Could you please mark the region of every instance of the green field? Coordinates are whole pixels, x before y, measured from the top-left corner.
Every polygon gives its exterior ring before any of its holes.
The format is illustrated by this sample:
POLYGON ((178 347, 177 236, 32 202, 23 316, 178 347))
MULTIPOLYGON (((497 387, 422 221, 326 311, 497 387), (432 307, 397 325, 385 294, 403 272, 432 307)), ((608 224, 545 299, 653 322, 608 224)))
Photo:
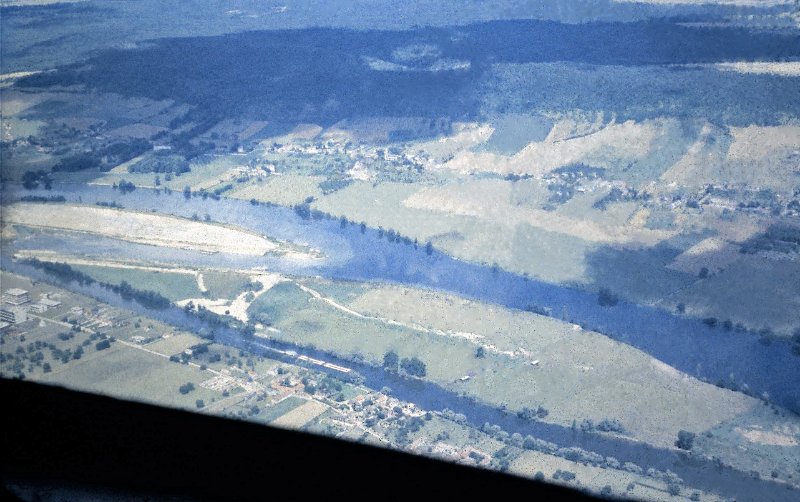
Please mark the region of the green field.
POLYGON ((201 294, 194 274, 177 273, 125 268, 88 265, 71 265, 74 269, 84 272, 98 281, 118 285, 124 280, 137 289, 154 291, 173 301, 189 298, 198 298, 201 294))
MULTIPOLYGON (((382 183, 376 186, 366 183, 358 182, 314 202, 314 207, 337 216, 346 216, 350 221, 363 222, 374 228, 392 229, 422 243, 431 241, 436 248, 463 260, 491 265, 496 263, 503 269, 558 283, 587 283, 585 256, 595 248, 593 244, 575 237, 538 228, 526 223, 512 224, 469 215, 456 215, 441 211, 407 207, 403 202, 422 188, 419 184, 382 183)), ((532 200, 530 194, 512 184, 502 185, 488 182, 462 186, 465 199, 476 192, 488 193, 487 197, 500 197, 503 204, 522 205, 536 209, 546 196, 546 191, 532 200)))
POLYGON ((264 180, 235 185, 234 189, 226 193, 226 196, 247 200, 255 199, 260 202, 269 202, 280 205, 289 206, 302 203, 309 197, 319 197, 322 193, 318 184, 326 178, 319 176, 306 176, 291 174, 271 175, 264 180))
POLYGON ((13 153, 7 149, 0 150, 0 162, 3 166, 2 178, 16 181, 20 181, 26 171, 36 171, 40 170, 49 171, 57 163, 57 158, 50 154, 40 152, 31 147, 15 149, 13 153))
POLYGON ((164 355, 169 356, 180 353, 187 349, 204 341, 203 339, 189 333, 181 333, 162 339, 147 345, 147 349, 155 351, 164 355))
POLYGON ((60 384, 73 389, 103 394, 121 398, 149 402, 161 405, 191 409, 196 409, 195 400, 201 399, 208 403, 221 396, 221 393, 202 388, 198 384, 214 375, 191 366, 170 362, 166 357, 162 357, 116 343, 111 348, 61 371, 45 375, 36 379, 43 382, 60 384), (195 390, 184 395, 179 392, 179 386, 189 382, 194 383, 195 390))
POLYGON ((327 411, 328 407, 324 404, 315 400, 308 400, 299 406, 295 407, 291 410, 270 422, 272 426, 294 429, 301 429, 327 411))
POLYGON ((668 299, 673 303, 686 303, 687 312, 698 317, 717 317, 720 321, 729 319, 735 323, 739 322, 755 330, 769 328, 777 334, 788 335, 800 326, 800 263, 792 260, 773 260, 751 255, 742 255, 739 259, 717 274, 701 281, 694 282, 692 286, 679 291, 668 299))
POLYGON ((216 299, 233 299, 244 291, 245 287, 250 281, 246 275, 233 272, 209 271, 202 272, 205 286, 208 290, 207 298, 216 299))
POLYGON ((109 185, 125 180, 133 183, 137 186, 146 187, 154 187, 154 179, 158 174, 162 186, 178 192, 182 191, 188 185, 194 192, 203 189, 208 190, 217 185, 226 178, 226 174, 230 169, 247 163, 247 158, 239 156, 217 156, 205 161, 192 163, 190 172, 179 175, 173 175, 171 180, 167 181, 164 173, 128 173, 124 166, 105 173, 97 173, 93 183, 109 185))
POLYGON ((333 280, 319 277, 315 277, 311 279, 297 278, 296 282, 311 288, 319 292, 324 296, 332 299, 339 303, 348 304, 361 296, 371 290, 373 286, 367 283, 353 281, 333 280))
POLYGON ((796 479, 800 472, 800 467, 796 460, 800 452, 800 429, 795 416, 783 410, 777 410, 771 406, 758 406, 749 413, 725 422, 696 437, 693 449, 700 454, 719 457, 723 462, 743 472, 757 471, 763 478, 771 479, 775 473, 777 479, 784 480, 796 479), (743 455, 743 450, 749 454, 743 455))
MULTIPOLYGON (((608 469, 582 464, 548 454, 535 451, 524 451, 511 463, 510 472, 516 474, 531 478, 535 476, 540 471, 548 482, 562 483, 569 487, 591 491, 597 494, 607 485, 612 489, 610 494, 620 497, 634 497, 640 500, 666 500, 671 498, 667 491, 667 486, 665 482, 658 480, 616 469, 608 469), (557 470, 572 472, 576 475, 575 479, 567 482, 563 481, 556 481, 553 476, 557 470)), ((683 490, 687 496, 696 490, 683 490)), ((702 500, 709 500, 706 495, 702 500)))
POLYGON ((303 405, 308 402, 308 400, 292 395, 275 404, 266 408, 257 416, 258 420, 262 420, 265 422, 269 423, 297 408, 298 407, 303 405))
POLYGON ((471 447, 486 453, 490 455, 505 447, 505 444, 498 440, 491 437, 486 434, 443 418, 435 414, 429 421, 425 421, 425 425, 418 431, 410 434, 410 439, 424 438, 432 442, 439 438, 446 438, 446 443, 459 447, 471 447))
POLYGON ((290 319, 295 313, 305 308, 309 300, 308 294, 299 289, 296 285, 287 282, 278 284, 265 293, 261 295, 252 303, 248 309, 248 314, 259 320, 276 323, 286 319, 290 319))
POLYGON ((261 296, 250 308, 250 314, 263 313, 280 332, 266 335, 303 346, 311 346, 347 357, 357 354, 373 364, 381 364, 385 353, 393 349, 401 357, 417 357, 427 364, 427 379, 454 391, 496 406, 505 405, 512 410, 542 406, 549 410, 546 420, 568 426, 572 421, 618 419, 630 436, 671 447, 678 429, 702 431, 755 406, 750 398, 688 378, 637 350, 594 333, 577 330, 571 325, 554 319, 407 288, 375 287, 343 306, 379 319, 364 318, 348 313, 310 295, 291 283, 284 283, 261 296), (478 344, 487 346, 486 356, 480 359, 475 356, 478 344), (668 403, 667 409, 681 409, 682 413, 666 414, 658 403, 668 403), (387 323, 383 318, 402 322, 406 326, 387 323), (525 363, 534 359, 541 361, 535 367, 525 363), (709 401, 719 403, 709 409, 709 401), (469 374, 467 382, 459 380, 469 374))

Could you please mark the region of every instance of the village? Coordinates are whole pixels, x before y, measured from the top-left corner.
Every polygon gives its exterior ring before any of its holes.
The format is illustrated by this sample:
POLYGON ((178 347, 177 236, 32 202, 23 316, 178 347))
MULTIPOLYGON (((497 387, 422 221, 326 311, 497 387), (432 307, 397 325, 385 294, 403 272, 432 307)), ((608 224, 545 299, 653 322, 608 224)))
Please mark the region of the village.
POLYGON ((0 334, 0 372, 4 378, 19 378, 216 415, 331 436, 350 441, 414 452, 462 464, 509 471, 535 477, 548 476, 558 483, 628 493, 655 500, 664 493, 680 492, 682 480, 672 473, 643 468, 575 448, 561 448, 545 441, 506 432, 496 425, 471 426, 464 415, 448 410, 426 410, 392 396, 390 389, 372 390, 362 385, 350 368, 286 350, 272 349, 272 357, 229 347, 174 327, 34 279, 3 271, 0 275, 3 285, 3 323, 0 334))
POLYGON ((187 407, 196 411, 267 423, 281 427, 300 429, 378 445, 424 450, 451 461, 488 465, 491 455, 471 448, 459 447, 422 435, 411 442, 400 431, 435 416, 442 421, 441 413, 421 410, 412 404, 335 377, 349 374, 351 369, 287 351, 274 351, 281 359, 277 360, 233 350, 163 324, 52 286, 46 283, 2 272, 3 289, 0 331, 3 345, 0 367, 3 376, 47 381, 78 388, 100 386, 111 395, 149 400, 146 387, 138 387, 136 373, 155 364, 172 382, 185 376, 186 382, 174 389, 174 396, 165 396, 164 404, 187 407), (77 375, 90 370, 86 366, 107 367, 97 359, 104 357, 122 357, 114 367, 114 373, 127 376, 123 382, 114 374, 103 374, 98 367, 92 373, 92 381, 83 381, 77 375), (285 362, 294 355, 295 364, 285 362))

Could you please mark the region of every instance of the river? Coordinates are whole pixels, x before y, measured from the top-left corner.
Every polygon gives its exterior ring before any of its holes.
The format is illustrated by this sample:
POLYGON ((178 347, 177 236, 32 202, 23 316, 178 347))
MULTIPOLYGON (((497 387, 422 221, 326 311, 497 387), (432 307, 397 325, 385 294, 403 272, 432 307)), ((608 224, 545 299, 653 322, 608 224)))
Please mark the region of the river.
MULTIPOLYGON (((387 282, 438 290, 516 309, 524 309, 533 304, 559 314, 566 308, 572 321, 633 346, 694 377, 714 383, 720 382, 746 384, 756 396, 767 392, 771 401, 800 412, 800 359, 792 354, 787 342, 760 343, 758 336, 710 328, 699 320, 681 317, 664 310, 621 301, 613 307, 600 307, 595 294, 577 289, 530 279, 504 271, 458 260, 436 251, 429 256, 423 249, 379 238, 377 230, 368 228, 363 234, 357 225, 340 226, 339 220, 303 220, 289 208, 251 204, 237 199, 186 198, 179 192, 157 194, 155 190, 139 188, 126 195, 105 186, 64 184, 47 191, 23 192, 38 195, 63 195, 67 200, 88 203, 115 201, 129 209, 152 211, 186 217, 209 214, 213 221, 237 225, 274 238, 302 244, 321 251, 326 256, 323 261, 304 263, 273 256, 252 257, 219 253, 210 255, 192 251, 133 244, 95 236, 60 234, 28 238, 21 243, 25 248, 59 251, 97 256, 144 259, 155 262, 242 268, 261 266, 287 274, 349 280, 387 282)), ((11 200, 24 191, 13 185, 3 192, 3 201, 11 200)))
MULTIPOLYGON (((301 355, 323 360, 352 369, 364 378, 364 385, 376 391, 388 386, 393 396, 428 410, 442 410, 446 408, 464 415, 472 426, 479 427, 486 422, 497 425, 510 434, 516 432, 554 443, 561 447, 577 447, 625 462, 632 462, 645 470, 651 467, 665 472, 669 470, 677 474, 689 486, 733 497, 742 501, 796 501, 797 491, 772 481, 753 477, 707 459, 657 447, 620 437, 588 433, 555 424, 520 419, 515 415, 458 395, 435 384, 417 379, 409 379, 366 364, 343 359, 336 355, 315 349, 261 338, 244 338, 237 330, 215 327, 214 332, 215 338, 219 343, 290 363, 306 365, 296 358, 301 355)), ((119 295, 97 284, 81 285, 75 282, 63 284, 39 269, 5 258, 3 269, 38 279, 55 282, 71 291, 89 296, 114 306, 126 309, 188 330, 197 331, 206 326, 200 319, 176 307, 160 310, 149 309, 134 301, 122 299, 119 295)), ((313 365, 314 370, 325 372, 341 377, 341 372, 313 365)))
MULTIPOLYGON (((513 308, 524 308, 531 303, 558 311, 566 304, 573 320, 596 328, 698 378, 721 379, 735 373, 757 392, 767 391, 780 404, 798 405, 796 382, 800 381, 800 365, 783 344, 761 345, 755 337, 710 329, 699 321, 681 318, 664 311, 621 302, 613 307, 599 307, 596 296, 576 289, 535 281, 499 270, 459 261, 436 251, 428 255, 423 249, 378 238, 375 229, 360 230, 355 224, 342 228, 338 220, 303 220, 288 208, 256 205, 240 200, 186 199, 178 192, 167 194, 141 188, 124 195, 108 187, 80 185, 60 185, 49 191, 25 192, 37 195, 63 195, 68 201, 88 203, 115 201, 129 209, 153 211, 187 217, 208 213, 213 221, 233 224, 276 238, 302 244, 321 250, 326 259, 316 262, 302 263, 276 258, 202 253, 126 243, 101 237, 60 234, 22 238, 25 249, 45 249, 59 252, 153 260, 157 262, 232 267, 264 266, 288 274, 322 276, 337 279, 390 282, 444 291, 513 308)), ((740 500, 795 500, 796 493, 768 480, 760 480, 706 460, 620 438, 584 433, 556 425, 522 420, 429 383, 401 378, 370 366, 347 361, 321 351, 264 340, 246 340, 233 330, 216 330, 219 342, 275 356, 274 349, 292 349, 299 353, 353 368, 365 377, 365 384, 376 390, 388 385, 397 398, 415 403, 425 409, 449 409, 465 415, 474 426, 488 422, 500 425, 506 432, 526 434, 564 446, 576 446, 646 467, 674 471, 690 485, 735 497, 740 500)), ((176 308, 156 312, 123 299, 101 287, 70 284, 69 289, 189 329, 198 329, 198 320, 176 308)), ((7 259, 13 248, 4 250, 3 268, 43 278, 40 272, 7 259)), ((22 192, 16 187, 1 193, 5 205, 22 192)))

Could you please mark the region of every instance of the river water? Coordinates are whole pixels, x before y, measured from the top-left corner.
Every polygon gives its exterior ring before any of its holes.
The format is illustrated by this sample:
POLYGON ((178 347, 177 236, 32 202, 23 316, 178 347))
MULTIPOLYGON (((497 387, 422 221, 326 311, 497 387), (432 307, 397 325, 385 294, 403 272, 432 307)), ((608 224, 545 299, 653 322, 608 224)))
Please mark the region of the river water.
POLYGON ((6 202, 21 194, 62 195, 69 200, 93 204, 98 201, 115 201, 130 209, 151 210, 184 217, 209 214, 212 221, 234 224, 274 238, 307 245, 324 253, 325 259, 319 262, 300 262, 275 256, 253 257, 220 253, 210 255, 192 251, 133 244, 100 237, 61 234, 32 237, 17 243, 25 248, 81 253, 91 256, 144 259, 156 262, 243 268, 261 266, 287 274, 323 276, 334 279, 389 282, 443 291, 516 309, 523 309, 533 304, 559 314, 566 308, 572 321, 631 345, 692 376, 715 383, 721 381, 747 385, 757 395, 767 392, 771 401, 800 412, 800 358, 792 355, 787 342, 760 343, 757 336, 708 327, 699 320, 684 318, 660 309, 623 302, 611 307, 600 307, 595 294, 573 288, 533 280, 518 275, 455 259, 436 251, 429 256, 423 249, 379 238, 376 230, 368 229, 363 234, 355 224, 341 228, 338 220, 303 220, 290 209, 281 207, 255 206, 246 201, 194 197, 188 200, 180 193, 165 194, 141 188, 124 195, 108 186, 60 185, 49 191, 24 192, 14 185, 2 193, 6 202))
MULTIPOLYGON (((251 257, 158 248, 98 237, 63 234, 24 237, 13 247, 4 250, 3 268, 42 278, 41 272, 10 261, 7 256, 16 247, 85 254, 89 256, 144 259, 163 263, 233 267, 263 266, 286 274, 323 276, 335 279, 391 282, 439 290, 513 308, 524 308, 532 303, 559 312, 567 305, 571 318, 638 348, 691 375, 714 381, 736 375, 739 382, 746 382, 755 392, 768 392, 773 400, 788 406, 798 406, 799 363, 784 344, 762 345, 752 336, 710 329, 699 321, 681 318, 660 310, 621 302, 613 307, 600 307, 595 295, 575 289, 540 282, 498 270, 453 259, 436 251, 429 255, 423 249, 378 238, 377 231, 368 228, 363 234, 355 224, 341 228, 339 221, 300 219, 292 210, 227 199, 184 198, 181 193, 166 194, 140 188, 126 195, 107 187, 64 184, 51 190, 22 193, 48 196, 63 195, 67 200, 92 204, 99 201, 115 201, 129 209, 150 210, 186 217, 208 213, 213 221, 233 224, 276 238, 310 246, 321 251, 326 259, 315 262, 299 262, 278 257, 251 257)), ((353 368, 365 377, 365 385, 378 390, 387 385, 397 397, 428 409, 449 409, 465 415, 471 424, 496 423, 509 433, 520 432, 564 446, 576 446, 646 467, 674 471, 690 485, 747 500, 795 500, 798 494, 768 480, 759 480, 705 460, 623 439, 583 433, 556 425, 519 420, 514 416, 480 404, 432 384, 401 378, 370 366, 342 360, 333 354, 259 339, 248 341, 232 330, 217 330, 217 339, 223 343, 275 356, 274 348, 290 350, 353 368)), ((88 294, 103 301, 190 329, 199 329, 198 320, 175 308, 155 312, 97 286, 81 287, 72 282, 69 289, 88 294)), ((19 187, 12 186, 1 194, 5 205, 21 194, 19 187)))

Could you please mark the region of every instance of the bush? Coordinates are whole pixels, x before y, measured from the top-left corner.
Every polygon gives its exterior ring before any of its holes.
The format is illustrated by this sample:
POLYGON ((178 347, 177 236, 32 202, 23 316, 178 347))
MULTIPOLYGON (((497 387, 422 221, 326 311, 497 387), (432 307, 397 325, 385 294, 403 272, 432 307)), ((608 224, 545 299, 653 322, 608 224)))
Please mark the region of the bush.
POLYGON ((124 194, 127 193, 134 191, 136 187, 132 182, 129 182, 124 179, 119 182, 118 187, 119 191, 124 194))
POLYGON ((397 371, 399 363, 399 357, 395 351, 389 351, 385 353, 383 360, 383 368, 392 371, 397 371))
POLYGON ((22 263, 32 266, 58 278, 63 281, 67 282, 71 281, 75 281, 82 285, 90 285, 95 282, 93 278, 86 274, 76 270, 64 263, 48 262, 44 262, 34 258, 22 260, 22 263))
POLYGON ((618 304, 619 299, 617 295, 613 293, 607 288, 601 288, 598 294, 598 301, 599 305, 606 307, 614 306, 618 304))
POLYGON ((426 365, 422 361, 415 357, 410 358, 404 358, 400 361, 400 365, 403 370, 408 374, 413 376, 422 377, 426 376, 426 365))
POLYGON ((541 406, 540 406, 535 410, 527 407, 523 407, 520 411, 517 412, 517 417, 521 419, 526 420, 532 421, 538 419, 542 419, 546 417, 549 413, 547 409, 541 406))
POLYGON ((80 153, 63 158, 51 168, 53 172, 75 172, 100 166, 101 162, 100 156, 96 153, 80 153))
POLYGON ((189 164, 182 156, 173 154, 158 154, 142 160, 128 167, 128 173, 174 173, 179 174, 189 172, 190 170, 189 164))
POLYGON ((31 190, 37 188, 41 182, 44 184, 45 189, 51 189, 51 180, 46 172, 42 170, 36 171, 26 171, 22 177, 23 187, 27 190, 31 190))
POLYGON ((20 198, 20 201, 25 202, 51 203, 57 203, 66 202, 66 198, 63 196, 40 196, 28 195, 20 198))
POLYGON ((141 290, 134 288, 124 280, 118 285, 102 283, 101 285, 120 295, 124 300, 135 300, 143 306, 154 309, 163 310, 170 306, 170 300, 156 292, 147 290, 141 290))
POLYGON ((298 204, 293 207, 294 211, 301 219, 306 220, 310 219, 311 215, 311 211, 310 206, 307 202, 303 204, 298 204))
POLYGON ((190 382, 186 382, 188 383, 181 385, 179 388, 179 392, 184 395, 185 395, 194 390, 195 389, 194 385, 190 382))
POLYGON ((597 424, 596 429, 600 431, 607 432, 611 432, 624 433, 624 428, 618 420, 614 419, 604 419, 597 424))
POLYGON ((678 434, 678 438, 675 443, 675 446, 681 449, 686 450, 691 450, 695 437, 695 433, 683 430, 680 430, 678 434))
POLYGON ((553 479, 557 479, 555 480, 561 479, 565 481, 570 481, 575 479, 576 477, 575 473, 568 471, 557 470, 553 475, 553 479))
POLYGON ((110 341, 108 340, 102 340, 95 345, 95 347, 97 351, 104 350, 110 348, 110 341))

